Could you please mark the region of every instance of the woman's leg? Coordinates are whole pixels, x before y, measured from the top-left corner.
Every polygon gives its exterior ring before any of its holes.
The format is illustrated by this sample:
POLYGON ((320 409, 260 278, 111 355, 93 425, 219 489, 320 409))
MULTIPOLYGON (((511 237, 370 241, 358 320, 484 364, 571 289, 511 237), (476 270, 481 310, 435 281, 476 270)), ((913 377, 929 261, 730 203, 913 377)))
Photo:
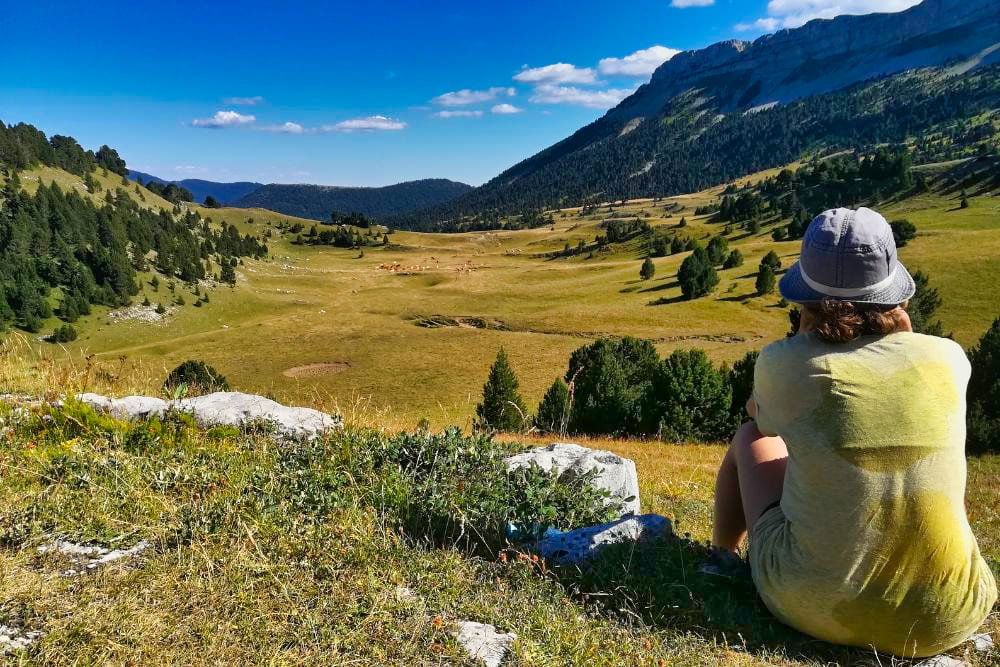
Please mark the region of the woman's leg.
POLYGON ((780 437, 768 437, 761 434, 753 422, 747 422, 739 428, 722 463, 717 477, 713 534, 713 546, 735 553, 746 535, 764 510, 781 498, 786 464, 788 455, 786 445, 780 437))

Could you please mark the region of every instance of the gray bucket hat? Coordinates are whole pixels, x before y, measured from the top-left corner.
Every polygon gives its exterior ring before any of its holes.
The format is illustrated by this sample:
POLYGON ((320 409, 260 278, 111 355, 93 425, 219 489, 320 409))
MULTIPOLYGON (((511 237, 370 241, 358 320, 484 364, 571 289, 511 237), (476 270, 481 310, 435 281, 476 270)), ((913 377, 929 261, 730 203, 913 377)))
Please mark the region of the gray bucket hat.
POLYGON ((826 298, 888 306, 899 304, 911 298, 915 291, 914 281, 897 257, 897 251, 891 227, 879 213, 864 207, 855 210, 840 208, 827 210, 812 220, 803 238, 799 261, 782 276, 779 286, 781 295, 789 301, 803 303, 817 302, 826 298))

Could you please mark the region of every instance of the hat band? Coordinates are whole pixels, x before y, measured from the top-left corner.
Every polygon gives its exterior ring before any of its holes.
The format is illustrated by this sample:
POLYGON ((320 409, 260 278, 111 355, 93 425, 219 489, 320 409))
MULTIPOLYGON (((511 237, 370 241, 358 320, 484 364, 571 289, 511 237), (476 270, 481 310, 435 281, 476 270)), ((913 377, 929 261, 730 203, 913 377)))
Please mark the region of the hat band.
POLYGON ((818 292, 827 296, 834 297, 841 297, 866 296, 880 291, 892 285, 898 268, 898 264, 892 269, 887 277, 875 284, 869 286, 856 288, 840 288, 826 285, 814 280, 808 275, 802 262, 800 260, 799 265, 800 274, 803 280, 809 287, 818 292))

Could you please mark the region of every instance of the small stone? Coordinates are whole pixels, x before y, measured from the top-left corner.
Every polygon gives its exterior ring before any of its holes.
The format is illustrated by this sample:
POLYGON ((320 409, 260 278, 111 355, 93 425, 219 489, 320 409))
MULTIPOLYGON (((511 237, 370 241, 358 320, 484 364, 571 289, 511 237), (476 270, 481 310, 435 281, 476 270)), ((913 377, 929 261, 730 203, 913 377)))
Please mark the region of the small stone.
POLYGON ((499 633, 495 626, 491 625, 468 621, 457 623, 457 630, 453 633, 457 641, 463 647, 470 658, 488 667, 498 667, 504 660, 517 637, 516 633, 499 633))
POLYGON ((912 667, 968 667, 967 663, 947 655, 939 655, 925 659, 916 664, 912 667))
POLYGON ((974 650, 978 652, 989 652, 994 646, 994 641, 992 637, 989 633, 980 633, 972 636, 970 639, 973 645, 974 650))

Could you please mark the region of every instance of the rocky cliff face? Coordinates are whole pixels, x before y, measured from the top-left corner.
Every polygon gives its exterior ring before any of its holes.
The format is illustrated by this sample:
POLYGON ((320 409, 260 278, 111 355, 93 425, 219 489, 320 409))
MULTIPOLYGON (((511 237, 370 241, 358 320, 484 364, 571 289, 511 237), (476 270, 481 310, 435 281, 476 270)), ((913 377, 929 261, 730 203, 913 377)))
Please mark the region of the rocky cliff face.
POLYGON ((637 117, 657 115, 674 96, 695 88, 723 112, 754 108, 836 90, 856 82, 917 67, 942 64, 954 60, 957 68, 1000 62, 1000 3, 995 0, 928 0, 904 12, 814 20, 801 27, 764 36, 751 43, 734 40, 717 43, 706 48, 678 54, 655 71, 650 81, 606 116, 615 125, 637 117))

